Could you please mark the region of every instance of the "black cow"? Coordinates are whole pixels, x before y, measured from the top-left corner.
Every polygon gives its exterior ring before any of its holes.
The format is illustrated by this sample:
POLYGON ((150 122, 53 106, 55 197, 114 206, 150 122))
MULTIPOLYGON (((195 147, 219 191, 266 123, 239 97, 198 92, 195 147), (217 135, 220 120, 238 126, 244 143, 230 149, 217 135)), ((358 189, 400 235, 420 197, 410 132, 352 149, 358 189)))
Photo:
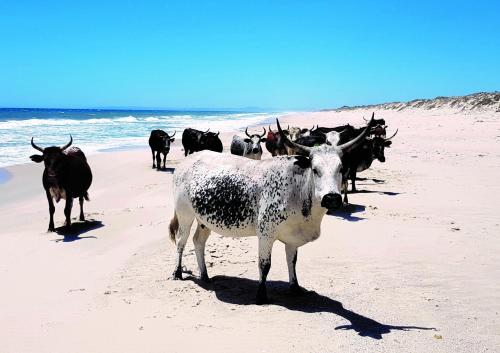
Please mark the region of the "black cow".
POLYGON ((326 143, 326 136, 323 134, 312 134, 308 136, 302 136, 298 138, 295 142, 301 145, 312 147, 324 144, 326 143))
POLYGON ((84 199, 89 201, 88 190, 92 182, 92 173, 84 154, 79 148, 75 147, 68 149, 73 141, 70 134, 70 142, 62 147, 55 146, 43 148, 39 147, 31 140, 31 146, 42 153, 42 155, 33 155, 29 158, 34 162, 39 163, 43 161, 45 166, 42 179, 43 186, 45 190, 49 206, 50 219, 48 229, 49 233, 55 231, 53 217, 55 210, 53 199, 57 202, 62 198, 66 200, 64 211, 65 217, 65 226, 69 228, 71 224, 71 211, 73 203, 73 198, 79 198, 80 208, 80 221, 84 221, 83 205, 84 199))
POLYGON ((324 135, 328 133, 333 131, 337 132, 341 132, 351 134, 354 132, 355 128, 351 125, 349 124, 345 124, 347 125, 343 125, 334 127, 316 127, 316 129, 312 130, 311 131, 311 135, 324 135))
MULTIPOLYGON (((390 147, 392 143, 391 139, 397 134, 397 130, 391 137, 387 138, 379 135, 375 135, 370 137, 366 137, 364 142, 349 152, 343 155, 342 159, 343 169, 343 178, 344 202, 348 203, 347 192, 348 180, 351 180, 352 190, 354 193, 356 190, 355 181, 357 172, 363 171, 369 168, 374 160, 376 159, 383 163, 385 162, 385 158, 384 149, 390 147)), ((352 135, 348 137, 341 136, 339 144, 345 143, 345 142, 353 139, 352 135)))
MULTIPOLYGON (((378 125, 385 126, 385 121, 382 117, 382 119, 374 119, 372 126, 376 126, 378 125)), ((363 116, 363 120, 367 123, 370 121, 366 120, 363 116)))
POLYGON ((171 136, 167 135, 169 134, 162 130, 152 130, 149 139, 149 145, 151 149, 153 161, 153 165, 152 168, 157 168, 157 170, 160 170, 161 158, 161 154, 163 154, 163 167, 165 170, 166 157, 169 152, 170 148, 170 143, 175 141, 175 138, 172 137, 175 136, 176 132, 171 136), (156 167, 155 164, 155 150, 156 152, 156 167))
POLYGON ((190 128, 188 128, 183 131, 182 140, 183 148, 184 146, 185 156, 192 153, 204 150, 209 150, 221 153, 223 150, 223 146, 221 141, 219 137, 219 132, 215 133, 207 131, 205 132, 190 128))

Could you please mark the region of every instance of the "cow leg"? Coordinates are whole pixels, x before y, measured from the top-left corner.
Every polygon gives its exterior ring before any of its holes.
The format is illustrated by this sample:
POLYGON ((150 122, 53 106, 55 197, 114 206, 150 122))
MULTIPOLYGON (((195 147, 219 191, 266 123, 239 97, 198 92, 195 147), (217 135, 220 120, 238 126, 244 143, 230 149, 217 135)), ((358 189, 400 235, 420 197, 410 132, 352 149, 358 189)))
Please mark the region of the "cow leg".
POLYGON ((185 148, 184 150, 185 156, 185 157, 189 154, 189 150, 185 148))
POLYGON ((49 213, 50 217, 48 229, 48 232, 54 232, 55 230, 53 217, 55 210, 55 208, 52 197, 49 191, 50 190, 46 190, 46 194, 49 206, 49 213))
POLYGON ((191 227, 195 217, 190 218, 184 217, 179 217, 179 213, 178 216, 179 227, 176 234, 177 254, 177 261, 175 269, 171 277, 175 280, 182 280, 182 259, 183 251, 190 233, 191 227))
POLYGON ((355 184, 356 176, 356 170, 353 170, 351 173, 351 180, 352 188, 352 192, 356 192, 357 191, 356 188, 355 184))
POLYGON ((266 284, 267 276, 269 272, 271 265, 271 259, 272 247, 275 239, 267 235, 259 235, 259 271, 260 275, 259 282, 259 286, 257 291, 256 302, 258 304, 264 304, 268 303, 266 284))
POLYGON ((193 239, 199 270, 200 275, 200 279, 205 282, 209 282, 209 279, 205 262, 205 258, 204 254, 206 242, 211 232, 207 227, 199 223, 198 224, 193 239))
POLYGON ((83 197, 79 197, 80 210, 80 214, 79 219, 81 221, 85 221, 85 215, 84 217, 83 207, 84 199, 83 197))
POLYGON ((347 177, 343 177, 342 182, 342 186, 344 194, 344 198, 343 200, 344 204, 348 204, 348 198, 347 194, 348 188, 348 181, 347 177))
POLYGON ((151 149, 153 162, 152 168, 154 169, 156 167, 155 162, 155 153, 153 149, 151 149))
POLYGON ((294 245, 285 244, 286 257, 287 261, 288 268, 289 278, 290 289, 295 292, 295 291, 299 290, 300 286, 299 288, 296 272, 297 251, 297 247, 293 246, 294 245))
POLYGON ((161 168, 161 154, 158 150, 156 153, 156 166, 157 170, 160 170, 161 168))
POLYGON ((69 228, 71 224, 71 213, 73 202, 73 198, 69 195, 67 195, 66 200, 66 202, 64 210, 65 218, 66 218, 64 226, 69 228))
POLYGON ((166 158, 167 154, 165 153, 163 153, 163 169, 166 169, 166 158))

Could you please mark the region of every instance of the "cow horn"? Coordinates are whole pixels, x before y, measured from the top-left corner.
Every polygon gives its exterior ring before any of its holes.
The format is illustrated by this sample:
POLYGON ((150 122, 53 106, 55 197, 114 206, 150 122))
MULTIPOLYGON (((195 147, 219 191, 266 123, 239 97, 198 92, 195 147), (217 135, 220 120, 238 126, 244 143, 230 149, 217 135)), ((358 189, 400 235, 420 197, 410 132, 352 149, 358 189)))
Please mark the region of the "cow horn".
POLYGON ((383 139, 386 141, 392 140, 391 139, 396 135, 398 131, 398 128, 395 133, 390 137, 388 138, 383 139))
POLYGON ((281 128, 279 121, 276 118, 277 126, 278 130, 280 134, 284 141, 284 144, 296 149, 302 152, 307 156, 309 156, 311 152, 311 148, 306 146, 301 145, 297 143, 290 141, 286 136, 281 128))
POLYGON ((365 123, 368 123, 368 120, 364 118, 364 115, 363 117, 363 121, 364 119, 365 123))
POLYGON ((36 145, 33 140, 33 138, 32 136, 31 143, 32 147, 37 150, 43 153, 44 151, 44 149, 36 145))
POLYGON ((265 137, 266 131, 266 130, 263 126, 263 129, 264 131, 262 135, 259 135, 259 136, 261 139, 264 135, 265 137))
POLYGON ((204 132, 205 134, 209 132, 210 128, 209 128, 204 132))
POLYGON ((217 137, 220 133, 220 132, 219 130, 216 135, 217 137))
POLYGON ((347 152, 356 147, 362 142, 370 130, 372 123, 373 125, 374 117, 374 113, 373 113, 371 118, 366 127, 356 138, 348 142, 341 145, 338 145, 338 148, 342 150, 342 152, 347 152))
POLYGON ((251 135, 249 135, 247 129, 248 131, 248 126, 245 130, 245 134, 250 138, 251 138, 251 135))
POLYGON ((269 132, 274 133, 271 128, 269 124, 269 132))
POLYGON ((63 151, 69 147, 70 147, 73 141, 71 134, 70 135, 70 140, 67 144, 60 148, 61 150, 62 151, 63 151))
POLYGON ((168 137, 171 138, 174 136, 175 136, 176 132, 176 131, 177 130, 174 130, 174 134, 168 137))

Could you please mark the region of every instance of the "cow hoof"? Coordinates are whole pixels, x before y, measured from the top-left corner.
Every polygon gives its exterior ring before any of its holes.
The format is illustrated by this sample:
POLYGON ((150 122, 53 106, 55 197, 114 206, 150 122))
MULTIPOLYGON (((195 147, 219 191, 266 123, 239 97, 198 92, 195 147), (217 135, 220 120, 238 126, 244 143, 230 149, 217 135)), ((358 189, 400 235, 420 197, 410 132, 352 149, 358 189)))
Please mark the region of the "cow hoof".
POLYGON ((157 167, 154 165, 153 164, 152 169, 155 169, 157 167))
POLYGON ((211 281, 211 280, 208 275, 208 274, 205 273, 205 274, 200 275, 200 280, 205 283, 210 283, 211 281))
POLYGON ((180 270, 176 270, 172 275, 172 279, 175 280, 180 280, 184 279, 182 277, 182 271, 180 270))
POLYGON ((85 221, 85 217, 81 216, 80 218, 79 216, 79 220, 83 222, 85 221))
POLYGON ((55 229, 53 228, 48 228, 47 232, 55 232, 55 229))

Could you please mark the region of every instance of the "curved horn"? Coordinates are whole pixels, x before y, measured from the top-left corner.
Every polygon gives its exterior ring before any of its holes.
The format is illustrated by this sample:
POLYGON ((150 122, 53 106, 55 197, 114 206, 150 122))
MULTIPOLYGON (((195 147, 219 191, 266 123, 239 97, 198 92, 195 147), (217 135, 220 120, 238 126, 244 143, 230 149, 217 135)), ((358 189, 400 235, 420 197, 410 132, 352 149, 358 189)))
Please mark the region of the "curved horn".
POLYGON ((209 127, 204 133, 208 133, 210 129, 209 127))
POLYGON ((259 136, 261 139, 264 135, 265 137, 266 131, 266 130, 263 126, 263 129, 264 131, 262 135, 259 135, 259 136))
POLYGON ((364 117, 363 115, 363 119, 367 124, 368 122, 368 120, 364 118, 364 117))
POLYGON ((391 137, 383 139, 386 141, 391 140, 395 135, 396 137, 396 135, 398 131, 398 128, 396 131, 391 137))
POLYGON ((311 152, 311 148, 306 146, 301 145, 297 143, 290 141, 286 136, 280 126, 278 119, 276 119, 278 130, 283 140, 284 144, 296 149, 300 151, 306 155, 309 156, 311 152))
POLYGON ((219 136, 220 132, 219 130, 215 136, 217 136, 215 137, 219 136))
POLYGON ((61 150, 62 151, 63 151, 69 147, 70 147, 73 141, 71 134, 70 135, 70 140, 67 144, 60 148, 61 150))
POLYGON ((33 138, 32 136, 31 143, 32 147, 37 150, 43 153, 44 151, 44 149, 36 145, 33 140, 33 138))
POLYGON ((274 133, 271 128, 269 124, 269 131, 272 133, 274 133))
POLYGON ((374 119, 374 113, 373 113, 371 118, 364 130, 354 139, 348 142, 338 146, 342 151, 343 152, 347 152, 356 147, 361 143, 369 132, 374 119))
MULTIPOLYGON (((174 134, 168 137, 171 138, 174 136, 175 136, 176 132, 176 131, 177 130, 174 130, 174 134)), ((168 134, 167 133, 167 135, 168 135, 168 134)))
POLYGON ((249 135, 247 129, 248 131, 248 126, 245 130, 245 134, 250 138, 251 138, 251 135, 249 135))

